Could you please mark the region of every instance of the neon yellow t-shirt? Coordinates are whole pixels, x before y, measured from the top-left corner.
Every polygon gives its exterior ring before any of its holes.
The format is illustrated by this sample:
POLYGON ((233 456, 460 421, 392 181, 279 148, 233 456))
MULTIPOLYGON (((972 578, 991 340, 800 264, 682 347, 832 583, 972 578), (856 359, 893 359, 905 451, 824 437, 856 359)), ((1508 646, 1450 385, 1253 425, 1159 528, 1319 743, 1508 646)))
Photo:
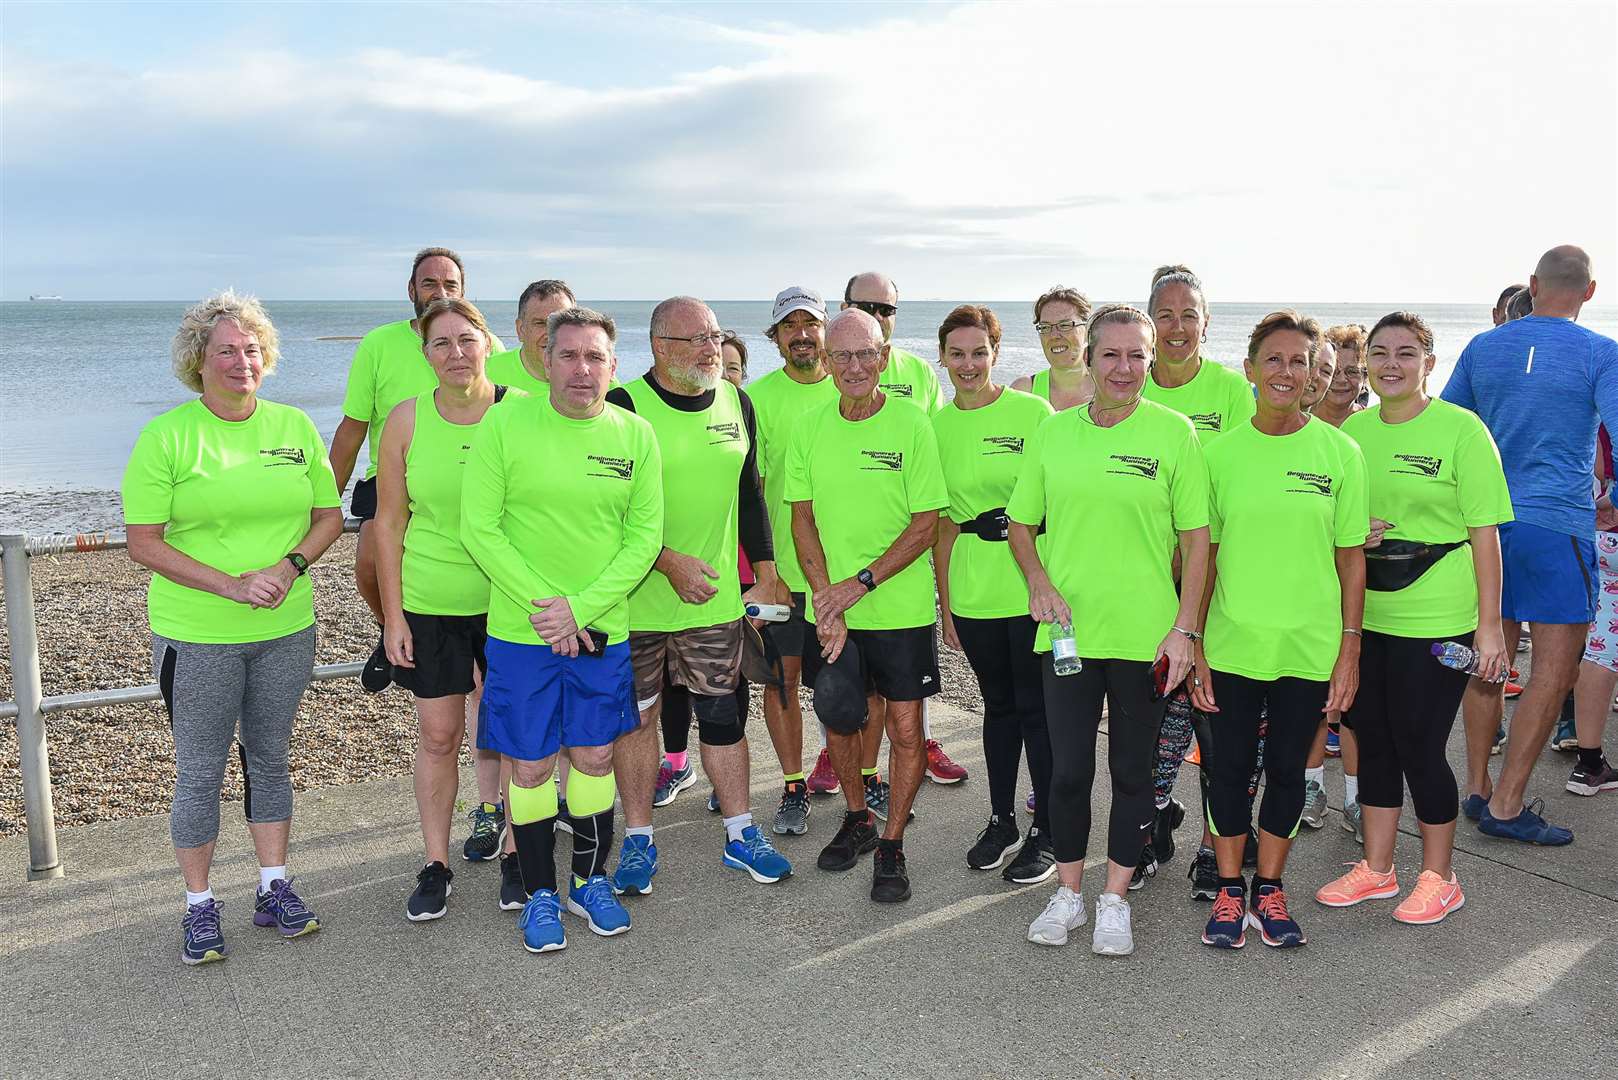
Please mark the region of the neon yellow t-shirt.
MULTIPOLYGON (((1069 606, 1080 657, 1151 661, 1178 613, 1179 603, 1172 572, 1172 553, 1180 533, 1208 525, 1208 478, 1201 447, 1190 421, 1172 410, 1143 399, 1125 419, 1106 429, 1093 423, 1088 405, 1061 411, 1041 425, 1029 446, 1007 515, 1025 525, 1047 524, 1041 558, 1054 586, 1069 606)), ((1049 651, 1050 625, 1040 624, 1035 651, 1049 651)))
MULTIPOLYGON (((402 602, 405 609, 419 614, 474 615, 488 612, 489 581, 462 544, 460 527, 462 484, 473 435, 482 421, 469 425, 454 424, 442 418, 431 392, 415 398, 414 429, 404 457, 410 515, 404 536, 401 569, 402 602)), ((492 411, 523 393, 512 389, 502 401, 490 406, 492 411)))
POLYGON ((890 397, 907 400, 931 416, 944 408, 946 403, 937 373, 933 366, 918 356, 896 346, 890 346, 889 361, 879 379, 879 388, 890 397))
MULTIPOLYGON (((967 523, 986 511, 1007 506, 1023 466, 1025 447, 1053 410, 1046 400, 1006 387, 993 403, 968 411, 958 407, 959 399, 933 416, 932 423, 949 498, 948 517, 957 524, 967 523)), ((948 587, 951 614, 972 618, 1000 618, 1029 615, 1027 586, 1006 542, 985 540, 964 531, 957 538, 950 552, 948 587)))
POLYGON ((566 596, 578 625, 606 632, 611 645, 628 637, 628 594, 650 569, 662 546, 663 503, 660 456, 654 431, 645 420, 609 403, 598 416, 578 421, 559 414, 546 398, 530 396, 504 402, 487 414, 474 435, 463 481, 461 540, 491 582, 488 628, 491 637, 519 644, 543 643, 529 621, 535 599, 566 596))
POLYGON ((489 356, 486 362, 486 377, 494 384, 508 386, 522 390, 532 396, 546 397, 549 393, 549 383, 542 378, 537 378, 529 372, 523 361, 520 347, 495 353, 489 356))
MULTIPOLYGON (((222 420, 197 398, 157 416, 142 429, 126 467, 122 487, 125 522, 132 525, 166 525, 164 541, 199 562, 232 576, 262 569, 282 560, 309 532, 312 509, 340 506, 324 443, 309 416, 292 406, 260 400, 251 416, 240 422, 222 420)), ((172 640, 200 643, 238 643, 271 640, 301 631, 315 622, 309 578, 298 576, 279 607, 260 609, 180 584, 154 572, 147 597, 151 631, 172 640)))
MULTIPOLYGON (((939 461, 937 443, 926 414, 890 397, 874 415, 858 422, 843 419, 836 399, 800 422, 793 433, 788 458, 785 497, 788 502, 811 502, 832 583, 852 577, 878 559, 910 524, 914 513, 945 508, 949 500, 939 461)), ((847 609, 844 620, 850 629, 897 629, 932 626, 937 613, 932 561, 923 555, 847 609)))
MULTIPOLYGON (((1513 521, 1512 506, 1498 450, 1478 415, 1434 397, 1417 417, 1397 425, 1383 422, 1378 405, 1348 417, 1341 430, 1360 444, 1369 478, 1369 515, 1393 523, 1384 538, 1448 544, 1468 538, 1468 529, 1513 521)), ((1464 545, 1449 552, 1412 584, 1398 591, 1366 590, 1365 627, 1388 635, 1439 639, 1476 630, 1479 608, 1472 548, 1464 545)))
POLYGON ((1210 531, 1216 550, 1216 581, 1206 627, 1205 655, 1211 668, 1266 681, 1288 676, 1319 681, 1328 680, 1342 644, 1341 589, 1335 565, 1335 549, 1362 545, 1369 530, 1369 513, 1365 462, 1357 444, 1336 428, 1311 418, 1302 429, 1285 436, 1268 436, 1248 422, 1208 444, 1205 450, 1210 480, 1210 531))
POLYGON ((705 561, 718 572, 715 595, 700 605, 682 601, 666 576, 653 569, 629 596, 630 628, 635 631, 674 631, 725 624, 743 617, 737 557, 739 481, 750 444, 737 388, 721 379, 709 408, 688 412, 669 406, 649 383, 650 372, 624 388, 634 403, 634 413, 649 422, 656 434, 661 455, 665 514, 662 546, 705 561))
POLYGON ((1203 356, 1196 375, 1183 386, 1165 389, 1148 376, 1143 393, 1146 399, 1155 401, 1191 418, 1204 445, 1221 434, 1238 428, 1253 417, 1256 411, 1253 387, 1240 371, 1225 367, 1203 356))
POLYGON ((817 382, 805 384, 793 380, 784 369, 778 369, 749 384, 746 389, 754 408, 758 446, 757 459, 770 521, 778 575, 793 593, 807 593, 808 586, 797 558, 791 527, 791 508, 784 496, 787 478, 787 453, 792 434, 806 417, 839 397, 834 381, 828 374, 817 382))
MULTIPOLYGON (((376 327, 364 336, 357 347, 350 369, 342 409, 345 416, 368 425, 368 462, 365 479, 374 478, 378 464, 381 434, 388 416, 399 403, 436 389, 438 380, 423 352, 422 341, 408 319, 376 327)), ((504 350, 501 341, 491 333, 491 352, 504 350)))

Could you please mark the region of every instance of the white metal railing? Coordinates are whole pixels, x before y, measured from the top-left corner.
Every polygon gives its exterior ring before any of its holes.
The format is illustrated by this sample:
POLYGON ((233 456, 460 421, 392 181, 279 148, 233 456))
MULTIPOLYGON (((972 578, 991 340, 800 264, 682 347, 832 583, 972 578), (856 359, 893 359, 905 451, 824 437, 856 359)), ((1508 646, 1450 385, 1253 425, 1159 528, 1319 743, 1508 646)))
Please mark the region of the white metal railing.
MULTIPOLYGON (((30 856, 29 880, 60 877, 64 873, 57 849, 49 760, 44 717, 51 714, 161 700, 157 684, 106 689, 43 697, 30 561, 32 557, 122 549, 128 546, 123 529, 104 532, 67 535, 0 534, 0 557, 14 699, 0 702, 0 720, 15 719, 30 856)), ((321 681, 354 677, 364 668, 361 661, 316 666, 313 679, 321 681)), ((357 532, 359 519, 347 518, 344 532, 357 532)))

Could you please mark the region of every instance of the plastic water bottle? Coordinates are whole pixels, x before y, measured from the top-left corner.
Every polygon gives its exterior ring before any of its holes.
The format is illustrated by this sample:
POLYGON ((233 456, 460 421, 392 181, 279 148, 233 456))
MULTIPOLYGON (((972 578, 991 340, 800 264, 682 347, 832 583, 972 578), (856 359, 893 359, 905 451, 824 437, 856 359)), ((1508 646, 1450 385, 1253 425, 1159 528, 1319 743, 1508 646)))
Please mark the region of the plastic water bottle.
POLYGON ((790 618, 791 609, 788 605, 778 604, 766 604, 748 603, 745 607, 745 613, 747 617, 769 622, 786 622, 790 618))
POLYGON ((1079 673, 1082 668, 1082 662, 1077 653, 1076 640, 1071 626, 1067 624, 1058 624, 1051 637, 1053 668, 1056 675, 1065 676, 1079 673))
MULTIPOLYGON (((1438 662, 1452 669, 1462 671, 1475 678, 1480 678, 1478 667, 1480 656, 1478 652, 1470 647, 1453 641, 1432 643, 1431 651, 1438 662)), ((1503 670, 1500 676, 1492 681, 1498 683, 1505 682, 1506 674, 1503 670)))

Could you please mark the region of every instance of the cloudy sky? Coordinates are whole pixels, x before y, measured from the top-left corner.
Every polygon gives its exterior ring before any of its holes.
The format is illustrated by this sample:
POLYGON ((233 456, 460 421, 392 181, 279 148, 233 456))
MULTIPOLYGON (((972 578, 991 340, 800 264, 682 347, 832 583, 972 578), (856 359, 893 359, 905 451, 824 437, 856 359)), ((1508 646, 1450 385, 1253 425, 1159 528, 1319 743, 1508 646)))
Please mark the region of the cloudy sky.
POLYGON ((8 0, 0 17, 4 91, 0 93, 0 297, 55 291, 73 298, 178 299, 232 284, 271 298, 395 298, 417 246, 447 243, 466 254, 472 295, 508 298, 532 277, 565 276, 587 296, 626 299, 690 292, 717 299, 765 298, 787 281, 833 282, 868 266, 890 270, 908 297, 1012 299, 1063 280, 1098 296, 1136 296, 1153 265, 1180 260, 1199 269, 1216 300, 1489 301, 1552 243, 1581 242, 1618 287, 1618 21, 1613 4, 1222 3, 884 4, 34 5, 8 0))

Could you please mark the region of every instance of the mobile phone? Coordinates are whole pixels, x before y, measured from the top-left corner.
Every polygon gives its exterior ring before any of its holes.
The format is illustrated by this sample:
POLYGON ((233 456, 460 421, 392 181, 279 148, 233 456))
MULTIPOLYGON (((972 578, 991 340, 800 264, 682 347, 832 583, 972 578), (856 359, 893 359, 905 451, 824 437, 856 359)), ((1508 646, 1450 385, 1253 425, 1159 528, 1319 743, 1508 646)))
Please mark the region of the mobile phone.
POLYGON ((588 626, 586 630, 591 642, 591 648, 587 651, 581 648, 580 657, 600 658, 603 654, 608 642, 609 635, 605 632, 588 626))
POLYGON ((1165 653, 1153 665, 1151 671, 1153 685, 1151 700, 1155 701, 1162 700, 1168 693, 1167 678, 1169 667, 1169 658, 1165 653))

